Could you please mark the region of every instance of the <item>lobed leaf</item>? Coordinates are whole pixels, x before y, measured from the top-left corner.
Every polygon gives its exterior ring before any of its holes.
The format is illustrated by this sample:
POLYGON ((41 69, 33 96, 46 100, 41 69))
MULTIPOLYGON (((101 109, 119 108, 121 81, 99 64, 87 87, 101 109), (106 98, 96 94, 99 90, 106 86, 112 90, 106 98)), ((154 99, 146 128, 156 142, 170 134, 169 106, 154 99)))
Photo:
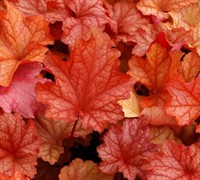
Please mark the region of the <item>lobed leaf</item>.
POLYGON ((119 64, 118 59, 119 53, 116 49, 112 49, 110 40, 107 35, 98 30, 93 31, 93 37, 86 41, 78 41, 75 45, 74 49, 71 53, 70 59, 66 62, 64 62, 50 53, 44 63, 46 67, 50 69, 55 76, 56 82, 54 83, 37 84, 36 91, 39 101, 49 106, 46 113, 47 118, 51 118, 59 120, 63 120, 70 122, 80 120, 84 128, 93 128, 94 130, 101 131, 106 127, 108 123, 114 123, 123 118, 123 113, 120 106, 117 102, 119 100, 128 98, 129 93, 131 90, 132 82, 129 76, 119 72, 119 64))
POLYGON ((57 21, 64 21, 65 18, 69 16, 70 16, 70 12, 68 8, 66 7, 67 1, 65 0, 27 0, 29 1, 20 0, 14 1, 16 0, 9 0, 7 1, 13 2, 14 5, 22 12, 30 16, 35 16, 40 15, 44 16, 47 21, 51 23, 53 23, 57 21))
POLYGON ((199 146, 194 144, 191 146, 187 147, 181 144, 177 144, 176 142, 172 141, 167 141, 163 144, 162 148, 162 152, 160 153, 155 154, 152 158, 151 162, 147 165, 148 172, 147 173, 147 179, 150 180, 157 180, 161 179, 164 180, 173 180, 194 179, 198 179, 200 172, 199 168, 200 168, 199 150, 199 146))
POLYGON ((71 16, 67 17, 63 22, 63 26, 62 28, 64 32, 63 33, 62 40, 65 44, 69 44, 72 48, 73 47, 76 40, 81 38, 82 39, 87 40, 91 37, 90 28, 95 26, 99 28, 104 29, 106 24, 110 24, 112 28, 113 25, 114 27, 115 22, 106 14, 106 10, 103 6, 103 4, 101 0, 74 0, 72 1, 67 1, 67 5, 73 13, 75 17, 71 16))
POLYGON ((31 62, 33 63, 29 63, 21 65, 20 65, 16 71, 10 84, 8 87, 0 87, 0 107, 7 113, 15 112, 21 115, 26 118, 34 118, 36 113, 41 106, 41 104, 40 103, 36 101, 36 97, 35 88, 37 82, 39 82, 43 83, 47 81, 46 79, 38 78, 37 77, 40 73, 40 72, 43 68, 42 64, 37 62, 31 62))
POLYGON ((103 173, 98 169, 97 164, 96 164, 92 161, 88 160, 84 162, 81 159, 77 158, 71 162, 69 166, 66 166, 62 168, 60 173, 59 176, 59 180, 69 180, 73 179, 80 180, 100 180, 112 180, 113 178, 113 176, 109 175, 103 173))
POLYGON ((168 103, 166 106, 166 112, 170 114, 176 116, 176 117, 178 124, 182 126, 187 124, 188 125, 192 123, 195 119, 199 117, 200 113, 200 76, 199 76, 191 82, 189 83, 185 83, 182 78, 180 78, 176 73, 171 80, 167 85, 167 88, 172 98, 168 103))
POLYGON ((53 42, 49 35, 49 31, 48 24, 42 16, 30 17, 25 16, 22 12, 18 10, 11 4, 7 2, 6 4, 7 8, 7 12, 1 11, 0 14, 0 24, 1 28, 0 33, 0 45, 1 49, 0 54, 0 86, 8 86, 12 79, 13 75, 17 69, 19 65, 27 61, 37 61, 42 62, 45 57, 45 53, 49 50, 44 46, 53 42))
POLYGON ((199 2, 196 0, 190 0, 186 1, 180 0, 170 0, 166 1, 158 0, 140 0, 137 4, 138 9, 145 15, 153 15, 157 17, 162 20, 163 19, 167 19, 168 17, 168 13, 166 12, 177 10, 196 2, 199 2))
POLYGON ((137 175, 143 178, 144 173, 142 165, 146 163, 149 158, 156 150, 156 146, 150 140, 150 132, 148 126, 147 127, 148 122, 146 118, 143 116, 138 119, 125 119, 123 126, 115 125, 117 126, 112 126, 108 132, 104 137, 104 143, 98 147, 97 151, 102 161, 100 165, 100 169, 104 172, 109 174, 113 174, 118 171, 123 173, 125 178, 127 178, 130 180, 135 179, 137 175))
POLYGON ((117 39, 121 40, 121 38, 124 42, 128 42, 132 40, 132 36, 135 36, 135 31, 142 26, 146 26, 147 23, 149 23, 148 19, 144 18, 140 12, 136 7, 136 3, 135 2, 127 1, 121 1, 123 2, 118 2, 114 4, 113 8, 113 12, 111 18, 117 22, 117 31, 116 33, 117 39))
POLYGON ((159 43, 155 43, 153 44, 152 44, 146 55, 146 60, 142 58, 135 56, 133 56, 131 60, 129 62, 129 67, 130 69, 128 73, 132 76, 135 81, 138 81, 145 85, 150 91, 150 96, 143 98, 143 104, 141 104, 145 107, 158 106, 163 106, 165 102, 167 102, 170 97, 169 96, 169 95, 164 88, 166 83, 168 82, 171 77, 173 73, 177 71, 180 65, 180 58, 182 57, 183 53, 179 52, 168 52, 166 48, 162 47, 159 43))
MULTIPOLYGON (((44 117, 41 117, 36 119, 36 126, 38 130, 38 132, 42 140, 40 151, 38 155, 40 157, 45 161, 47 161, 51 164, 55 164, 58 160, 60 156, 60 154, 64 153, 64 150, 62 142, 64 139, 70 137, 74 122, 70 123, 68 123, 65 121, 59 121, 51 119, 48 119, 44 117)), ((91 133, 91 129, 85 130, 83 128, 80 122, 78 122, 76 126, 76 128, 74 132, 74 137, 84 137, 88 134, 91 133)))
POLYGON ((40 140, 39 138, 35 127, 33 121, 29 121, 28 125, 23 121, 21 117, 17 115, 7 114, 1 114, 0 117, 0 173, 4 173, 2 174, 9 176, 14 176, 19 173, 23 175, 25 175, 31 178, 33 178, 36 173, 36 169, 35 167, 37 164, 37 155, 39 151, 40 144, 40 140))

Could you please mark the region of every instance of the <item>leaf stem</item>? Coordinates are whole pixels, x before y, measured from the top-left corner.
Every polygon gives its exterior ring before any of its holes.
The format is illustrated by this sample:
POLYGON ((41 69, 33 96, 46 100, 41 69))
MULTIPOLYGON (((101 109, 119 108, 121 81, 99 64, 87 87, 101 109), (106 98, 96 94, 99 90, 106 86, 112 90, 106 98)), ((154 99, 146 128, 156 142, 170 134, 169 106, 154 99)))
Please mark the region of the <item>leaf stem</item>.
POLYGON ((79 119, 79 114, 78 117, 74 124, 72 128, 71 133, 68 139, 67 138, 67 143, 68 144, 64 145, 64 152, 63 159, 61 161, 61 169, 65 164, 66 162, 70 162, 70 160, 69 149, 72 143, 73 138, 76 127, 79 119))
POLYGON ((76 120, 72 129, 71 134, 69 138, 71 140, 73 138, 76 127, 79 119, 79 115, 78 114, 78 119, 76 120))

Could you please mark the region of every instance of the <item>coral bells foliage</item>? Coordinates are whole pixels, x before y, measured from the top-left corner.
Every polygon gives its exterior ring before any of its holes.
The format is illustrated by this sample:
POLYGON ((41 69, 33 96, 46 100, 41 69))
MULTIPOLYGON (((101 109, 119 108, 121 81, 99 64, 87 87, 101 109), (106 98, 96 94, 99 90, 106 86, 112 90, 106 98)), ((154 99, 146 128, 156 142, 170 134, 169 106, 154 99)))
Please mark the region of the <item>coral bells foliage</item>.
POLYGON ((98 148, 98 152, 100 157, 103 161, 100 165, 100 169, 104 172, 109 173, 114 173, 118 171, 123 173, 125 178, 131 179, 135 179, 138 174, 139 178, 144 176, 144 174, 142 166, 146 163, 150 156, 156 152, 156 145, 151 142, 150 135, 150 131, 148 125, 147 127, 148 122, 146 117, 142 117, 138 119, 126 119, 122 126, 117 125, 110 128, 109 132, 104 136, 104 143, 98 148))
POLYGON ((186 179, 199 180, 200 164, 199 158, 200 146, 199 138, 200 128, 200 0, 171 0, 167 1, 154 0, 22 0, 1 0, 0 5, 0 169, 0 179, 6 180, 53 179, 65 180, 124 179, 132 180, 137 179, 159 180, 186 179))
POLYGON ((50 53, 47 56, 47 58, 44 63, 47 68, 55 75, 55 83, 53 82, 37 85, 36 90, 38 96, 38 100, 48 106, 46 116, 51 118, 63 120, 70 122, 80 120, 85 128, 92 128, 95 130, 102 131, 108 123, 114 123, 123 118, 123 113, 120 106, 117 101, 124 98, 127 98, 132 87, 130 76, 123 74, 119 72, 119 63, 117 59, 119 55, 119 51, 111 48, 111 43, 107 35, 98 30, 94 30, 92 39, 85 41, 78 41, 71 52, 69 60, 66 62, 62 61, 50 53))

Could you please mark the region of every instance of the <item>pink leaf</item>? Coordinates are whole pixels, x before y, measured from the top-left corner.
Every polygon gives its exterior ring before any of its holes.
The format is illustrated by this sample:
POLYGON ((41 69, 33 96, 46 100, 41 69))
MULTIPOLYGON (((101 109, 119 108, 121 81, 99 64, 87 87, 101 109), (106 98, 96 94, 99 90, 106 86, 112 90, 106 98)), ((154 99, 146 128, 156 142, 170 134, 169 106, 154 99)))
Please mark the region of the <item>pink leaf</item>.
POLYGON ((0 87, 0 106, 5 112, 10 113, 13 111, 18 113, 27 118, 33 118, 35 113, 38 109, 40 107, 40 103, 36 102, 35 86, 37 82, 44 82, 47 80, 35 77, 39 75, 39 74, 42 69, 42 64, 37 62, 32 62, 34 63, 21 64, 15 73, 13 79, 11 83, 8 87, 0 87))

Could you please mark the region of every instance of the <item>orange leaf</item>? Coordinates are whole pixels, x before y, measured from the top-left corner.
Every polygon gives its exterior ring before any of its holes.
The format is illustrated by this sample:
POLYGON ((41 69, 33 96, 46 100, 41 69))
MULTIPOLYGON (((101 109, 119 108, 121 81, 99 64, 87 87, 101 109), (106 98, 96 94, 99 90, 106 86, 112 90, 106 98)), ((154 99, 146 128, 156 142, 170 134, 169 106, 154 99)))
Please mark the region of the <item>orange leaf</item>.
POLYGON ((6 2, 7 9, 6 13, 1 11, 0 16, 0 24, 1 28, 0 35, 0 45, 1 49, 0 54, 0 85, 4 86, 8 86, 12 79, 14 73, 20 64, 26 61, 38 61, 42 62, 45 56, 45 53, 49 50, 44 46, 53 42, 49 36, 48 24, 42 16, 32 17, 27 17, 18 10, 12 5, 6 2))
POLYGON ((200 54, 200 22, 196 27, 192 29, 191 34, 191 35, 193 39, 192 41, 188 42, 189 46, 196 49, 196 51, 198 54, 199 56, 200 54))
POLYGON ((113 180, 113 176, 109 175, 103 173, 98 169, 97 164, 96 164, 92 161, 88 160, 84 162, 81 159, 77 158, 71 162, 69 166, 66 166, 62 168, 60 173, 59 176, 59 180, 73 180, 71 179, 78 180, 113 180))
POLYGON ((184 27, 184 29, 190 28, 194 27, 199 24, 200 20, 200 4, 198 1, 197 3, 189 4, 191 5, 181 8, 183 9, 177 9, 179 10, 175 11, 169 13, 172 18, 174 22, 173 24, 179 27, 184 27))
MULTIPOLYGON (((42 158, 44 161, 48 161, 51 165, 58 161, 60 154, 64 153, 64 149, 62 145, 62 140, 70 136, 74 123, 75 122, 69 123, 65 121, 59 121, 51 119, 47 119, 44 117, 40 117, 42 118, 37 118, 36 125, 39 134, 42 139, 42 141, 39 154, 38 156, 42 158)), ((74 137, 84 137, 88 134, 92 132, 91 129, 85 130, 82 127, 80 122, 78 122, 76 126, 76 128, 74 132, 74 137)))
POLYGON ((9 176, 13 176, 17 172, 16 171, 22 174, 30 177, 33 178, 36 173, 36 168, 33 166, 36 166, 37 162, 37 155, 39 151, 40 141, 37 135, 35 126, 34 125, 33 121, 30 121, 27 125, 22 119, 22 118, 16 115, 8 114, 2 114, 4 115, 0 115, 0 173, 2 173, 9 176))
POLYGON ((175 135, 172 129, 169 128, 171 127, 165 126, 152 126, 150 127, 151 137, 151 141, 156 144, 161 145, 163 144, 165 140, 176 140, 177 142, 181 142, 175 135))
POLYGON ((186 55, 185 56, 182 63, 182 66, 179 71, 182 75, 185 81, 188 82, 192 81, 197 75, 200 71, 200 57, 195 53, 191 52, 186 55))
POLYGON ((131 1, 123 1, 115 4, 113 8, 113 12, 112 19, 114 19, 117 23, 117 38, 121 40, 121 39, 125 42, 131 41, 133 35, 135 35, 134 32, 139 28, 142 26, 146 26, 147 22, 148 23, 150 22, 145 18, 143 17, 141 13, 136 7, 136 3, 135 3, 131 1))
POLYGON ((200 3, 198 2, 196 3, 188 5, 190 6, 184 7, 181 11, 181 12, 183 15, 183 17, 186 23, 188 23, 190 26, 194 26, 198 24, 199 22, 200 24, 200 3))
POLYGON ((125 117, 133 117, 131 118, 135 117, 138 117, 140 113, 141 109, 138 97, 137 97, 136 93, 132 92, 130 93, 131 95, 129 99, 122 100, 121 99, 118 103, 122 106, 125 117))
POLYGON ((186 1, 180 0, 170 0, 166 1, 160 0, 140 0, 137 5, 138 9, 145 15, 154 15, 160 19, 164 19, 168 18, 168 13, 166 12, 177 10, 182 8, 182 7, 190 5, 192 3, 198 2, 198 0, 190 0, 186 1))
POLYGON ((146 115, 148 118, 151 125, 158 125, 156 126, 164 125, 173 126, 177 125, 176 121, 174 117, 175 116, 171 116, 167 114, 166 113, 163 108, 157 107, 158 106, 153 106, 149 108, 144 108, 141 113, 142 114, 146 115))
POLYGON ((70 59, 66 62, 65 62, 50 54, 44 63, 51 70, 55 77, 57 83, 48 83, 36 85, 36 89, 38 100, 49 106, 46 113, 47 118, 59 119, 69 122, 80 120, 85 128, 91 127, 95 130, 102 131, 108 123, 114 123, 123 118, 123 113, 120 106, 117 102, 119 100, 128 98, 130 92, 132 88, 132 82, 130 76, 124 74, 119 72, 119 64, 118 60, 119 52, 111 47, 111 42, 108 36, 99 30, 94 30, 93 35, 88 41, 78 41, 75 45, 74 49, 70 54, 70 59))
POLYGON ((185 83, 176 73, 167 85, 167 88, 172 98, 171 100, 167 105, 166 111, 170 114, 176 116, 178 124, 182 126, 187 124, 188 125, 192 123, 200 114, 200 76, 199 76, 193 81, 189 83, 185 83))
POLYGON ((132 75, 132 76, 135 81, 139 81, 148 87, 150 91, 150 96, 145 98, 142 105, 146 107, 153 106, 163 106, 169 97, 168 93, 164 89, 165 84, 166 84, 171 77, 173 73, 177 71, 177 70, 180 65, 180 58, 181 58, 183 54, 178 52, 170 52, 168 53, 167 49, 163 47, 159 44, 155 43, 150 48, 146 55, 147 57, 145 61, 144 59, 134 56, 132 58, 129 62, 129 68, 130 66, 129 74, 132 75))

